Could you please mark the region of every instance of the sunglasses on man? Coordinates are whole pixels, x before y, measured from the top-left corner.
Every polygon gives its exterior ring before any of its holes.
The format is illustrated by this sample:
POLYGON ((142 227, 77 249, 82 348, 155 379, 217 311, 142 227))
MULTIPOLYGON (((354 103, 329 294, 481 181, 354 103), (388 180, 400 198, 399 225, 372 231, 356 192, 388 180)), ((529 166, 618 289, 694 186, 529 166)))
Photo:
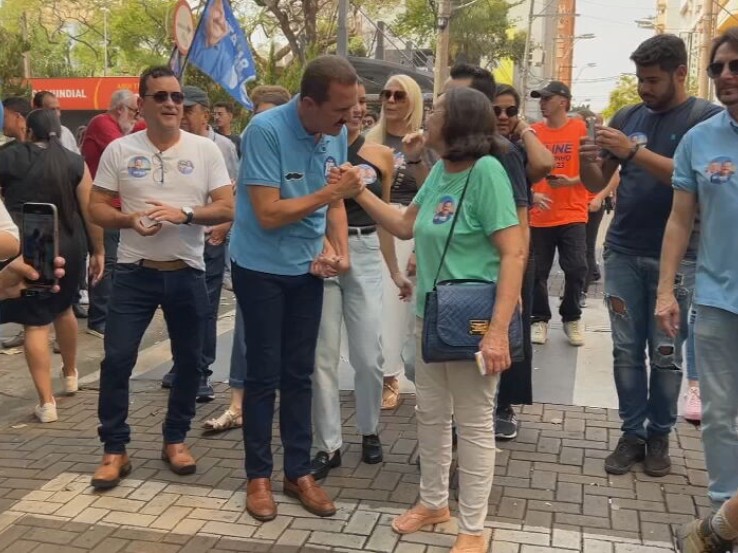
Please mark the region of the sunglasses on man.
POLYGON ((514 106, 510 106, 503 108, 500 106, 494 106, 493 109, 496 117, 498 117, 504 112, 509 119, 518 115, 519 111, 518 107, 514 106))
MULTIPOLYGON (((715 79, 721 76, 724 70, 726 63, 724 62, 714 62, 709 64, 707 68, 707 73, 710 78, 715 79)), ((732 76, 738 76, 738 58, 727 62, 727 64, 729 71, 732 76)))
POLYGON ((183 103, 184 99, 184 93, 180 92, 159 91, 152 94, 144 94, 143 97, 149 97, 153 98, 156 103, 161 104, 165 103, 170 98, 173 103, 178 105, 183 103))
POLYGON ((382 101, 388 101, 394 98, 394 102, 401 102, 407 99, 407 93, 402 90, 385 90, 387 89, 381 91, 379 96, 382 101))

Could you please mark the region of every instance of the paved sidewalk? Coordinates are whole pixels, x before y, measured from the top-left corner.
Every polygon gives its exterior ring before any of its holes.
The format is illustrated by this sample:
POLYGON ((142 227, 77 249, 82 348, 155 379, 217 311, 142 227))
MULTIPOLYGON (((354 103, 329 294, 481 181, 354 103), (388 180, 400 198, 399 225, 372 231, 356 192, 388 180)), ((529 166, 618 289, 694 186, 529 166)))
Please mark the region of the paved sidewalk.
MULTIPOLYGON (((401 538, 390 530, 390 519, 416 501, 419 475, 415 462, 417 448, 413 396, 406 395, 397 411, 383 412, 380 431, 385 447, 385 463, 371 466, 360 463, 360 438, 353 430, 353 396, 348 392, 342 395, 347 448, 341 468, 333 471, 324 484, 338 502, 339 511, 332 519, 320 519, 305 512, 295 501, 277 493, 280 516, 274 521, 260 525, 244 512, 243 448, 239 430, 209 438, 196 429, 188 440, 198 460, 198 474, 187 477, 175 476, 160 459, 160 428, 166 395, 154 381, 133 381, 131 403, 133 473, 119 488, 103 493, 92 492, 88 481, 102 454, 96 435, 96 390, 90 387, 71 398, 59 399, 60 422, 41 426, 29 418, 0 421, 0 552, 79 553, 91 551, 141 553, 253 551, 368 551, 406 553, 442 553, 453 543, 454 523, 401 538)), ((487 525, 493 532, 493 553, 665 553, 673 550, 671 526, 707 512, 706 478, 698 430, 680 423, 672 442, 673 474, 663 479, 650 478, 642 472, 610 478, 602 470, 602 460, 619 436, 617 412, 603 409, 536 404, 523 409, 521 433, 516 441, 499 444, 496 472, 487 525)), ((198 407, 196 426, 225 407, 226 388, 219 384, 217 401, 198 407)), ((278 448, 274 466, 282 466, 278 448)))

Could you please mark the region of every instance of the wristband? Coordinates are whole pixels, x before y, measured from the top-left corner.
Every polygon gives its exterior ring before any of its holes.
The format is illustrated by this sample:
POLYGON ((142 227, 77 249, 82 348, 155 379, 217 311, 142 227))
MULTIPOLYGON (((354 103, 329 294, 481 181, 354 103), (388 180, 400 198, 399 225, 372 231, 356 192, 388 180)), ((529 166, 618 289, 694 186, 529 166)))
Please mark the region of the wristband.
POLYGON ((632 146, 632 147, 627 157, 624 158, 620 161, 624 162, 628 162, 632 160, 639 150, 641 146, 641 145, 637 143, 632 146))
POLYGON ((417 165, 422 163, 422 159, 417 159, 419 160, 406 160, 406 165, 417 165))
POLYGON ((528 127, 521 131, 519 137, 520 135, 521 139, 526 132, 530 132, 534 134, 535 135, 537 135, 537 133, 535 129, 531 127, 528 127))

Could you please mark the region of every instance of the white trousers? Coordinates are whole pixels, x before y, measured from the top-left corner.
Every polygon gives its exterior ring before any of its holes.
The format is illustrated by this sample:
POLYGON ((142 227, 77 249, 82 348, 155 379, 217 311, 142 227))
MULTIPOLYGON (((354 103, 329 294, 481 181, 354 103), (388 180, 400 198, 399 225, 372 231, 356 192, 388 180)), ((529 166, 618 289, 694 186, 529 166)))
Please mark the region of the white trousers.
POLYGON ((312 416, 314 431, 314 444, 318 451, 332 452, 338 450, 342 444, 340 399, 339 394, 339 365, 340 361, 342 328, 345 322, 350 363, 354 371, 354 390, 356 401, 356 421, 358 432, 362 435, 376 434, 379 421, 383 387, 381 327, 382 305, 382 264, 377 233, 349 237, 351 269, 345 274, 325 281, 324 290, 323 309, 316 353, 316 364, 313 376, 312 416))
POLYGON ((481 376, 475 362, 470 361, 425 364, 421 357, 422 319, 417 318, 416 413, 421 471, 420 500, 423 505, 434 510, 448 506, 449 490, 449 472, 452 459, 452 418, 455 422, 458 437, 459 505, 459 532, 478 536, 483 532, 494 475, 496 450, 494 432, 495 399, 499 376, 481 376))

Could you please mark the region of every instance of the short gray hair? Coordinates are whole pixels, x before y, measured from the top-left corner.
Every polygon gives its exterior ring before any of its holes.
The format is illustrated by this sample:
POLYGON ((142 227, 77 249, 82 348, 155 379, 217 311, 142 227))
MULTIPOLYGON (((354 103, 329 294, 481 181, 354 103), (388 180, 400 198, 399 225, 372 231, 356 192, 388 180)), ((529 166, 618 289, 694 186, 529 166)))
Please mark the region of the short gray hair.
POLYGON ((134 96, 133 92, 128 89, 120 89, 112 94, 110 102, 109 109, 114 110, 125 104, 125 102, 134 96))

